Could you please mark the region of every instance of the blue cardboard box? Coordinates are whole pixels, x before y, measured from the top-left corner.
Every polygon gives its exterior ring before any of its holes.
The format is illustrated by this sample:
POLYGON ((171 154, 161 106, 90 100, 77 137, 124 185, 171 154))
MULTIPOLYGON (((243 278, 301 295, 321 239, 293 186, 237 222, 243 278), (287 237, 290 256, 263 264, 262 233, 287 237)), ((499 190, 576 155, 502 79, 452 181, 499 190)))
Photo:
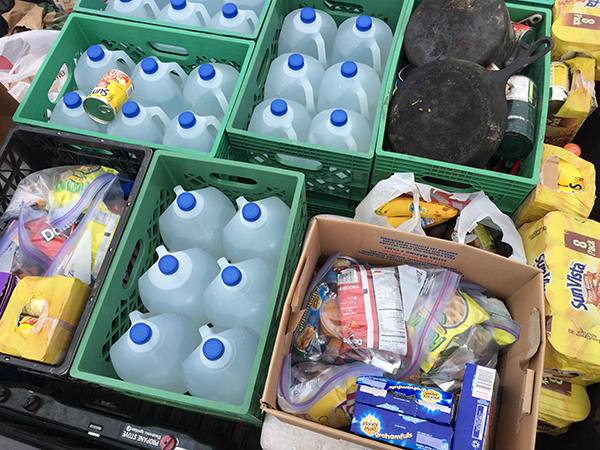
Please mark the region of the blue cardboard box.
POLYGON ((377 377, 359 377, 357 382, 358 386, 356 397, 356 403, 360 403, 423 419, 451 425, 453 419, 455 400, 453 394, 435 389, 377 377))
POLYGON ((501 390, 500 380, 496 370, 492 368, 467 363, 466 365, 462 387, 456 416, 452 446, 452 450, 474 449, 481 450, 491 450, 494 445, 501 390))

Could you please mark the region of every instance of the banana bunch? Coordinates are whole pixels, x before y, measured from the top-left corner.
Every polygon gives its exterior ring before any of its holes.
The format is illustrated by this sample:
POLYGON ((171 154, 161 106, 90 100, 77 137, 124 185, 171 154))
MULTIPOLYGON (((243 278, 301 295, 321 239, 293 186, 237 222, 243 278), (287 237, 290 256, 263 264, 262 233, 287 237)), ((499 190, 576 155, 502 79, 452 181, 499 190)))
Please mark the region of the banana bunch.
MULTIPOLYGON (((396 228, 412 217, 415 208, 412 197, 406 197, 400 196, 389 201, 375 210, 375 214, 382 216, 386 216, 389 224, 396 228)), ((425 228, 440 224, 458 215, 458 210, 450 205, 434 202, 427 202, 420 199, 419 207, 421 218, 421 227, 425 228)))

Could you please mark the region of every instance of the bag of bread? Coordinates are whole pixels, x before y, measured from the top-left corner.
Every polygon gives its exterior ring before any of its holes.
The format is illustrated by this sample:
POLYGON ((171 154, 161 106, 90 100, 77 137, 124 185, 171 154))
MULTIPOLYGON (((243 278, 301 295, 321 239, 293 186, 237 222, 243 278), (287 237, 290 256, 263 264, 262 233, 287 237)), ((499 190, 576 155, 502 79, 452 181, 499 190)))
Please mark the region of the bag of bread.
POLYGON ((589 415, 591 407, 591 403, 585 387, 567 381, 544 375, 542 379, 542 384, 538 422, 538 431, 547 433, 553 435, 558 435, 566 432, 571 424, 585 420, 589 415))
POLYGON ((550 212, 540 220, 523 225, 519 230, 524 242, 528 263, 541 269, 544 274, 545 303, 547 344, 544 363, 546 372, 559 379, 575 379, 578 384, 600 383, 600 224, 590 219, 582 219, 560 212, 550 212))

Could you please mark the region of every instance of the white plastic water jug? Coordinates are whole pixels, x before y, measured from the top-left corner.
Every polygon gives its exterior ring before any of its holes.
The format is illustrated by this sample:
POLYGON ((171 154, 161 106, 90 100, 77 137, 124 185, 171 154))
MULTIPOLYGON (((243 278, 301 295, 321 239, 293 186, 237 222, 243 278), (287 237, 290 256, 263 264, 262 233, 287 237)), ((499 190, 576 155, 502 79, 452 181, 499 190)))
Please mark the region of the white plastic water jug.
POLYGON ((196 397, 237 405, 242 405, 245 399, 247 388, 258 347, 260 336, 247 327, 236 327, 215 334, 208 326, 200 328, 202 342, 182 364, 182 376, 189 393, 196 397))
POLYGON ((379 77, 373 68, 362 63, 356 63, 352 61, 334 64, 326 71, 318 92, 317 112, 332 108, 339 108, 359 112, 367 121, 373 127, 377 110, 377 105, 381 87, 381 83, 379 77))
POLYGON ((293 100, 301 104, 306 107, 311 117, 316 114, 317 96, 325 71, 320 63, 314 58, 310 56, 306 56, 296 53, 287 53, 278 57, 272 62, 265 82, 264 93, 264 98, 279 98, 287 100, 293 100))
POLYGON ((117 375, 122 379, 132 383, 179 393, 184 393, 188 390, 183 381, 181 370, 182 363, 194 350, 201 342, 201 337, 198 333, 196 324, 190 319, 178 313, 152 314, 142 314, 136 310, 129 314, 132 325, 128 331, 110 348, 110 358, 117 375))
POLYGON ((258 16, 254 11, 250 10, 239 9, 235 3, 225 3, 220 12, 213 16, 208 26, 209 28, 227 31, 232 31, 244 34, 250 34, 254 32, 258 21, 258 16))
POLYGON ((229 198, 215 187, 209 187, 187 192, 180 186, 176 186, 174 190, 177 196, 176 200, 171 204, 159 218, 159 227, 161 236, 165 244, 170 251, 183 250, 194 246, 202 248, 216 259, 221 258, 224 254, 222 239, 222 230, 236 214, 236 210, 229 198))
POLYGON ((144 19, 154 20, 158 17, 160 8, 153 0, 109 0, 105 11, 122 15, 137 17, 144 19))
POLYGON ((221 124, 215 116, 197 116, 193 113, 189 111, 185 111, 175 118, 171 120, 167 126, 162 142, 165 145, 187 149, 207 153, 211 151, 221 124))
POLYGON ((249 202, 242 196, 235 199, 239 209, 236 214, 223 229, 223 245, 226 257, 233 263, 237 263, 254 258, 260 258, 276 269, 278 265, 285 238, 286 230, 291 209, 280 199, 273 196, 253 202, 249 202))
POLYGON ((205 116, 214 115, 218 120, 222 121, 226 112, 237 82, 239 77, 239 73, 234 67, 220 63, 205 63, 193 69, 188 78, 183 89, 184 103, 185 109, 189 110, 200 116, 205 116))
POLYGON ((188 0, 191 2, 195 3, 199 3, 205 6, 209 15, 211 18, 217 14, 221 9, 223 5, 223 0, 188 0))
POLYGON ((208 319, 214 326, 225 327, 245 326, 250 328, 261 335, 268 308, 275 280, 275 269, 260 258, 254 258, 230 265, 226 258, 221 258, 217 261, 221 269, 220 274, 207 286, 202 295, 202 305, 208 319))
POLYGON ((138 279, 139 294, 144 306, 152 313, 176 312, 191 318, 199 327, 209 322, 202 306, 202 293, 205 289, 219 273, 219 267, 213 257, 205 251, 197 247, 191 247, 185 250, 169 253, 165 247, 161 245, 156 249, 159 259, 138 279))
POLYGON ((294 10, 285 17, 280 34, 278 44, 278 55, 293 52, 311 56, 318 60, 322 65, 324 69, 330 66, 332 53, 333 45, 337 32, 337 26, 334 19, 326 12, 309 7, 294 10))
POLYGON ((365 15, 347 19, 340 26, 333 45, 332 56, 332 64, 349 60, 366 64, 374 68, 380 78, 382 78, 390 51, 393 38, 393 34, 389 26, 382 20, 365 15))
POLYGON ((135 66, 133 60, 123 51, 114 51, 108 50, 103 44, 90 46, 81 56, 78 61, 74 70, 74 78, 79 90, 83 92, 85 97, 90 94, 92 90, 109 70, 117 69, 131 76, 135 66))
POLYGON ((188 2, 185 0, 171 0, 169 4, 164 7, 160 12, 157 20, 181 25, 185 25, 193 27, 206 27, 211 18, 211 17, 206 8, 202 3, 196 3, 188 2))
POLYGON ((123 106, 121 110, 113 122, 108 125, 106 134, 155 143, 160 143, 167 125, 170 120, 161 108, 157 107, 145 107, 133 101, 128 101, 123 106))
POLYGON ((356 112, 351 110, 335 109, 328 109, 316 115, 312 122, 308 135, 308 142, 321 145, 365 153, 369 151, 371 136, 371 129, 367 121, 363 116, 356 112))
POLYGON ((248 131, 270 136, 305 142, 307 138, 308 130, 310 126, 311 116, 307 109, 299 103, 292 100, 286 101, 282 99, 267 99, 257 105, 254 110, 248 127, 248 131))
POLYGON ((106 133, 107 125, 95 121, 84 111, 82 104, 82 95, 85 95, 80 91, 75 91, 67 93, 56 105, 50 117, 49 122, 53 124, 77 128, 83 130, 101 133, 106 133))
POLYGON ((134 86, 134 91, 129 99, 147 107, 152 106, 159 106, 171 119, 175 117, 180 113, 184 111, 183 96, 183 87, 187 79, 187 74, 176 62, 164 63, 152 56, 144 59, 135 67, 131 79, 134 86))
POLYGON ((266 1, 264 0, 237 0, 235 3, 238 8, 242 10, 251 10, 255 13, 258 18, 261 14, 266 1))

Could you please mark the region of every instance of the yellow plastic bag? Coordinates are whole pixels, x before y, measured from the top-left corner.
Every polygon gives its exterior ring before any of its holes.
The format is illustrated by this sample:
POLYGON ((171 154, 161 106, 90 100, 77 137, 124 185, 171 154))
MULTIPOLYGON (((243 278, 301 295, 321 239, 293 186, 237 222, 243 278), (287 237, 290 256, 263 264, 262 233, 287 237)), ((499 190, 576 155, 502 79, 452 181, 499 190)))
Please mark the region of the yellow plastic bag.
POLYGON ((595 168, 593 164, 560 147, 545 144, 543 150, 539 182, 534 189, 513 215, 514 224, 519 227, 525 223, 539 220, 551 211, 562 211, 571 215, 583 218, 587 218, 594 206, 596 191, 595 179, 596 180, 595 168))
POLYGON ((574 384, 568 381, 554 378, 544 374, 542 380, 542 384, 538 424, 538 430, 553 435, 557 435, 565 433, 571 424, 585 420, 590 413, 591 405, 589 397, 584 386, 574 384))
POLYGON ((51 364, 59 364, 63 361, 91 290, 91 288, 76 278, 61 276, 52 277, 25 277, 17 285, 12 294, 0 323, 0 352, 19 357, 51 364))

